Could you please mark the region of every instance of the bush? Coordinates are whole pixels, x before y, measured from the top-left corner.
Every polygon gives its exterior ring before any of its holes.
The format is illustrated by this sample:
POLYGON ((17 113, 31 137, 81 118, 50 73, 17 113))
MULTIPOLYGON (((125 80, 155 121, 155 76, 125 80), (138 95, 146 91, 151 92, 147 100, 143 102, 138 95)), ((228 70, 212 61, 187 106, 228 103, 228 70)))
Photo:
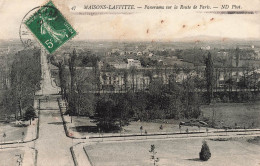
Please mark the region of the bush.
POLYGON ((211 156, 210 150, 208 146, 206 141, 203 141, 203 146, 202 144, 201 152, 199 154, 200 160, 207 161, 211 156))
POLYGON ((31 120, 33 119, 33 121, 36 116, 35 110, 34 110, 33 106, 29 106, 26 110, 25 115, 24 116, 25 120, 30 120, 30 124, 31 124, 31 120))

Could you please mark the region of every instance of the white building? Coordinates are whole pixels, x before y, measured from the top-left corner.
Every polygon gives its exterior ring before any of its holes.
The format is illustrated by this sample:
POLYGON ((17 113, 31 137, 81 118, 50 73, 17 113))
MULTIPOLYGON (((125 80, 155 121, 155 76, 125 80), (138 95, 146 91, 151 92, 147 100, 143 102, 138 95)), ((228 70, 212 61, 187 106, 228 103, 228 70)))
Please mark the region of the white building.
POLYGON ((141 66, 141 62, 138 60, 131 59, 127 59, 128 63, 127 64, 127 68, 134 67, 140 68, 141 66))

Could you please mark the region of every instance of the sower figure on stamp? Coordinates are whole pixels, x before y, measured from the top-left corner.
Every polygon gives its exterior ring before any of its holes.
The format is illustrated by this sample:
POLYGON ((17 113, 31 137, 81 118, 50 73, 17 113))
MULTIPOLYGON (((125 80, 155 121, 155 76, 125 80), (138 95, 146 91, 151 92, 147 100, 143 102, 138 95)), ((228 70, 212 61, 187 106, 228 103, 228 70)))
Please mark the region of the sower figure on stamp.
POLYGON ((58 16, 53 17, 50 17, 50 14, 46 15, 45 13, 47 13, 46 11, 44 12, 40 12, 39 15, 41 27, 41 31, 40 31, 42 35, 45 35, 47 31, 47 33, 54 39, 54 43, 55 42, 61 43, 63 38, 67 37, 68 39, 68 34, 67 34, 65 29, 60 30, 56 30, 53 26, 52 27, 50 21, 54 21, 57 17, 58 16))

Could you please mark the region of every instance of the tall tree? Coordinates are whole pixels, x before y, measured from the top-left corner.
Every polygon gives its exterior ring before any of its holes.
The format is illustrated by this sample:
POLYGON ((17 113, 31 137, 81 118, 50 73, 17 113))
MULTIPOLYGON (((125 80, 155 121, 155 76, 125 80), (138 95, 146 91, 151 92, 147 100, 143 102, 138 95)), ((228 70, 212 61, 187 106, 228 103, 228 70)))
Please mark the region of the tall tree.
POLYGON ((124 80, 123 78, 124 84, 124 91, 127 91, 128 84, 128 80, 129 72, 128 70, 124 70, 123 72, 123 76, 124 80))
POLYGON ((236 67, 240 66, 239 65, 240 55, 240 51, 238 47, 237 47, 235 51, 236 63, 236 67))
POLYGON ((71 55, 70 53, 70 57, 68 61, 69 65, 70 75, 70 89, 69 104, 69 108, 67 113, 71 114, 72 115, 76 113, 76 97, 75 84, 75 80, 76 70, 75 61, 77 57, 76 50, 74 49, 72 53, 71 55))
POLYGON ((95 98, 93 93, 89 93, 91 90, 91 85, 94 79, 93 73, 89 71, 86 69, 76 70, 76 86, 77 96, 77 114, 84 115, 93 115, 94 106, 95 98))
POLYGON ((35 93, 40 87, 41 74, 40 57, 40 51, 37 49, 30 50, 32 49, 28 50, 24 50, 19 52, 15 55, 15 59, 11 67, 10 80, 11 84, 10 89, 10 93, 8 93, 10 96, 12 103, 13 104, 7 104, 11 107, 7 108, 12 110, 14 109, 18 111, 21 117, 22 115, 22 109, 23 109, 29 105, 32 105, 35 93))
POLYGON ((135 89, 135 86, 137 86, 135 83, 137 71, 136 67, 131 67, 130 70, 132 80, 131 84, 132 82, 132 90, 134 93, 135 89))
POLYGON ((61 90, 61 94, 63 99, 65 99, 67 97, 66 90, 66 85, 65 70, 65 66, 63 62, 61 60, 60 63, 59 61, 57 65, 58 67, 59 73, 59 77, 61 90))
POLYGON ((210 52, 209 52, 205 61, 206 66, 205 70, 205 74, 207 86, 207 93, 208 99, 208 103, 212 103, 211 102, 213 98, 213 90, 214 78, 214 74, 213 76, 214 69, 212 57, 210 52))

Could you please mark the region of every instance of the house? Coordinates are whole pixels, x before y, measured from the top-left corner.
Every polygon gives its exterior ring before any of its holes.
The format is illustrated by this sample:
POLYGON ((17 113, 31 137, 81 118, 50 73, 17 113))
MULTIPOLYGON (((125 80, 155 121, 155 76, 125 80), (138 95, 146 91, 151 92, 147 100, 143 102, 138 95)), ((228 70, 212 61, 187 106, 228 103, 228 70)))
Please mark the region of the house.
POLYGON ((140 68, 141 66, 141 62, 138 60, 131 59, 127 59, 128 64, 127 62, 127 68, 134 67, 140 68))
POLYGON ((137 56, 141 56, 142 54, 143 53, 139 51, 138 53, 137 51, 137 56))
POLYGON ((202 50, 210 50, 210 46, 204 46, 206 47, 201 47, 202 50))
POLYGON ((126 69, 128 64, 124 62, 109 62, 109 65, 113 66, 117 69, 126 69))

